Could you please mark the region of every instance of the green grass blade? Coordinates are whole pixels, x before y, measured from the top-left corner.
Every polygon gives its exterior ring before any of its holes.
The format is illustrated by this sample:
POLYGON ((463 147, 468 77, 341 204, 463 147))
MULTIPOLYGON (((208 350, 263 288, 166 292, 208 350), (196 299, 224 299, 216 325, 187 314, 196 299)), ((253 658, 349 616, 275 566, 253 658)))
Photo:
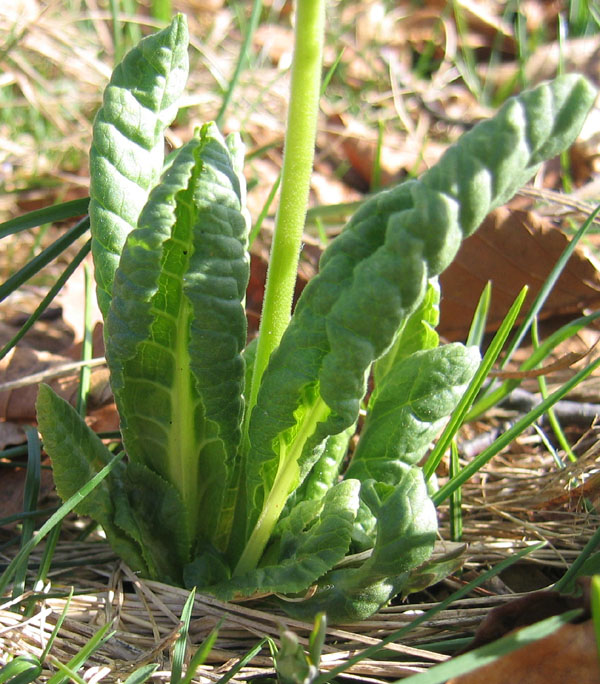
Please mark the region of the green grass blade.
POLYGON ((585 562, 598 547, 600 544, 600 529, 599 527, 589 540, 577 558, 562 577, 556 582, 553 588, 557 591, 567 591, 567 589, 571 589, 574 581, 585 562))
MULTIPOLYGON (((84 320, 84 332, 82 344, 82 361, 88 361, 92 359, 93 353, 93 342, 92 338, 93 330, 93 307, 94 297, 93 278, 87 265, 85 265, 84 275, 85 289, 84 320)), ((87 398, 90 387, 91 369, 87 364, 82 366, 80 373, 80 379, 77 400, 77 410, 83 418, 86 412, 87 398)))
POLYGON ((59 682, 72 682, 75 684, 87 684, 87 682, 73 669, 67 665, 55 659, 54 664, 57 669, 58 669, 60 674, 64 675, 63 679, 57 680, 59 682))
POLYGON ((20 655, 10 661, 0 669, 0 684, 29 684, 37 681, 42 672, 42 667, 39 659, 31 655, 20 655))
POLYGON ((49 653, 66 617, 74 592, 74 587, 71 586, 62 611, 58 618, 44 649, 40 657, 41 662, 44 662, 49 653))
POLYGON ((0 239, 31 228, 50 223, 53 223, 67 219, 80 216, 87 214, 89 202, 89 197, 74 200, 58 204, 32 211, 4 222, 0 224, 0 239))
POLYGON ((424 473, 426 480, 431 477, 460 427, 463 423, 474 400, 481 388, 489 372, 501 351, 510 333, 527 294, 527 288, 523 288, 508 312, 492 341, 474 377, 451 417, 444 431, 426 462, 424 468, 424 473))
POLYGON ((53 557, 59 537, 60 537, 61 525, 57 524, 49 533, 40 564, 37 575, 37 582, 45 582, 50 571, 53 557))
MULTIPOLYGON (((540 363, 562 342, 577 334, 580 330, 600 318, 600 312, 581 317, 570 322, 552 334, 534 350, 530 357, 520 366, 519 370, 524 371, 532 369, 540 363)), ((501 386, 495 389, 474 404, 466 417, 466 421, 471 420, 482 414, 500 401, 522 382, 517 379, 511 379, 505 381, 501 386)))
POLYGON ((54 675, 48 680, 47 684, 65 684, 69 678, 77 677, 79 683, 79 677, 75 674, 78 670, 92 654, 114 635, 115 632, 109 632, 112 626, 111 622, 104 625, 96 632, 76 655, 65 665, 60 663, 54 658, 54 663, 58 669, 64 672, 59 672, 54 675))
POLYGON ((124 51, 122 37, 122 31, 119 13, 119 4, 118 0, 109 0, 110 12, 112 20, 112 28, 113 42, 114 58, 115 64, 121 61, 124 51))
POLYGON ((59 277, 35 310, 21 327, 19 331, 0 351, 0 359, 4 358, 9 351, 18 343, 41 316, 61 290, 63 286, 86 256, 90 252, 91 240, 89 240, 81 249, 71 262, 59 277))
MULTIPOLYGON (((23 511, 28 512, 36 509, 39 493, 41 477, 41 451, 40 440, 36 429, 28 426, 25 430, 27 438, 28 450, 28 461, 24 491, 23 511)), ((28 560, 29 554, 24 554, 21 561, 15 572, 15 580, 12 594, 13 598, 20 596, 25 590, 28 560)), ((35 527, 35 518, 27 518, 22 521, 21 550, 25 548, 33 538, 35 527)))
POLYGON ((158 669, 159 665, 157 664, 149 664, 140 668, 133 673, 127 678, 123 684, 142 684, 147 681, 152 674, 158 669))
POLYGON ((193 678, 198 668, 203 664, 210 653, 216 641, 220 627, 225 619, 223 617, 217 625, 209 634, 198 647, 190 661, 185 675, 182 680, 182 684, 191 684, 193 678))
POLYGON ((599 660, 600 663, 600 575, 593 575, 591 582, 591 595, 590 599, 591 605, 591 610, 596 640, 596 644, 599 660))
POLYGON ((600 359, 582 370, 518 421, 489 447, 480 454, 467 465, 463 469, 459 475, 447 483, 431 496, 437 506, 447 498, 459 487, 482 468, 489 460, 503 449, 552 406, 592 373, 600 366, 600 359))
POLYGON ((0 286, 0 302, 57 257, 61 254, 73 243, 89 229, 89 218, 85 217, 56 241, 9 278, 0 286))
POLYGON ((171 20, 173 11, 172 4, 171 0, 152 0, 151 7, 150 6, 151 15, 156 19, 160 21, 167 22, 171 20))
POLYGON ((364 199, 357 201, 318 206, 309 208, 306 217, 306 225, 314 224, 319 220, 336 224, 341 222, 358 210, 370 197, 365 197, 364 199))
MULTIPOLYGON (((558 444, 563 450, 568 458, 572 463, 576 462, 577 458, 573 452, 554 410, 551 407, 547 412, 548 421, 555 435, 558 444)), ((531 329, 531 337, 534 348, 539 347, 539 340, 537 318, 534 318, 531 329)), ((549 394, 545 377, 540 375, 537 380, 542 399, 546 399, 549 394)))
POLYGON ((195 588, 191 590, 182 610, 180 632, 174 647, 172 663, 172 669, 170 681, 171 684, 180 684, 188 641, 189 625, 194 604, 195 594, 195 588))
POLYGON ((281 172, 280 172, 272 187, 251 231, 249 235, 249 248, 251 247, 253 242, 259 234, 264 220, 267 215, 272 204, 279 189, 281 181, 281 172))
POLYGON ((252 10, 246 33, 240 49, 238 59, 227 89, 223 97, 222 103, 218 113, 215 119, 217 125, 221 130, 227 108, 231 100, 239 79, 241 73, 247 61, 253 36, 258 25, 262 8, 262 0, 253 0, 252 10))
MULTIPOLYGON (((32 518, 39 517, 43 516, 49 513, 52 513, 58 510, 58 507, 52 507, 50 508, 40 509, 27 512, 22 512, 4 517, 0 519, 0 527, 3 527, 30 517, 32 518)), ((26 467, 26 462, 22 465, 26 467)))
POLYGON ((268 638, 264 638, 245 654, 224 676, 220 678, 216 684, 226 684, 261 651, 264 645, 268 640, 268 638))
POLYGON ((371 178, 370 191, 375 192, 381 188, 381 179, 382 175, 381 160, 384 138, 385 127, 381 118, 378 122, 378 133, 374 159, 373 164, 371 178))
POLYGON ((0 577, 0 594, 2 594, 12 579, 23 558, 27 556, 35 546, 41 542, 45 536, 75 508, 82 502, 85 497, 103 481, 120 461, 124 455, 124 451, 115 455, 108 464, 104 467, 88 482, 86 486, 70 497, 42 526, 36 535, 26 544, 12 561, 8 565, 0 577))
POLYGON ((480 297, 471 325, 466 343, 467 347, 473 345, 481 348, 485 333, 485 329, 491 301, 491 282, 488 281, 480 297))
MULTIPOLYGON (((462 493, 461 488, 457 488, 453 493, 450 500, 450 535, 452 541, 457 542, 462 541, 462 493)), ((458 451, 455 440, 451 444, 450 473, 450 478, 453 479, 459 474, 460 470, 458 451)))

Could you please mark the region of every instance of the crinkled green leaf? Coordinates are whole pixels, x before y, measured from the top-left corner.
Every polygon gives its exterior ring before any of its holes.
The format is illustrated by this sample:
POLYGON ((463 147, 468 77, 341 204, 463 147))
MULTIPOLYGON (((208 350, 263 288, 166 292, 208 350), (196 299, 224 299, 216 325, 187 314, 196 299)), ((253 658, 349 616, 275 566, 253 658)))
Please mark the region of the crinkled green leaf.
POLYGON ((361 497, 370 508, 377 521, 376 542, 370 556, 360 566, 337 569, 330 572, 319 581, 317 590, 313 596, 305 601, 293 603, 282 602, 281 606, 289 613, 303 619, 311 619, 316 613, 324 611, 331 622, 350 622, 366 619, 400 591, 410 576, 410 571, 427 561, 433 549, 437 528, 436 510, 428 496, 421 469, 405 465, 405 476, 399 484, 395 486, 369 481, 362 484, 361 497))
POLYGON ((303 501, 321 499, 325 494, 338 480, 341 469, 348 451, 349 442, 355 431, 355 425, 342 432, 331 436, 327 440, 323 452, 298 490, 290 497, 290 501, 303 501))
POLYGON ((90 152, 90 203, 89 208, 98 299, 101 312, 106 316, 110 302, 114 276, 127 234, 136 226, 140 212, 147 200, 149 192, 159 179, 164 159, 164 131, 177 114, 177 103, 185 85, 188 73, 188 39, 186 18, 180 14, 175 17, 169 27, 144 39, 128 53, 114 71, 104 94, 103 103, 94 120, 92 146, 90 152))
POLYGON ((429 281, 425 296, 418 307, 401 326, 393 345, 387 353, 374 364, 373 372, 375 387, 370 399, 371 404, 375 399, 378 390, 387 374, 394 365, 414 352, 437 347, 439 343, 439 336, 435 329, 439 322, 440 310, 439 311, 440 296, 439 281, 435 278, 429 281))
POLYGON ((330 489, 319 507, 303 506, 300 515, 292 511, 293 521, 288 525, 283 526, 282 538, 278 544, 278 561, 234 577, 227 582, 202 589, 226 601, 236 596, 249 596, 258 591, 262 592, 293 593, 305 591, 308 587, 345 557, 349 547, 352 527, 358 506, 360 485, 358 481, 348 480, 339 483, 330 489))
POLYGON ((475 347, 466 347, 458 342, 433 349, 416 352, 395 364, 385 378, 376 399, 371 406, 361 432, 360 439, 345 477, 357 478, 362 481, 372 478, 380 482, 397 484, 404 475, 404 464, 414 465, 419 462, 430 444, 440 431, 445 420, 457 405, 480 362, 479 350, 475 347))
MULTIPOLYGON (((41 385, 36 405, 38 424, 45 450, 52 460, 54 481, 59 495, 64 502, 77 492, 108 463, 112 455, 97 436, 70 404, 60 397, 47 385, 41 385)), ((82 515, 90 516, 102 526, 113 549, 136 571, 149 573, 141 549, 132 537, 115 522, 116 510, 122 500, 122 483, 125 467, 122 463, 76 507, 76 511, 82 515)))
POLYGON ((243 303, 248 277, 248 257, 246 251, 247 217, 244 209, 245 187, 241 169, 243 151, 237 136, 224 141, 213 124, 207 124, 176 156, 161 182, 153 191, 139 219, 139 227, 129 234, 114 281, 113 297, 106 325, 108 343, 106 353, 127 453, 133 461, 145 465, 179 490, 187 513, 185 523, 191 538, 207 536, 220 547, 233 516, 233 503, 225 500, 231 470, 240 443, 243 402, 244 365, 241 354, 246 339, 246 321, 243 303))
POLYGON ((191 542, 187 531, 185 510, 179 492, 170 484, 144 465, 134 462, 129 462, 121 479, 122 493, 116 503, 114 521, 121 529, 126 531, 139 545, 148 569, 146 576, 150 578, 177 584, 182 584, 182 568, 190 560, 191 542))
MULTIPOLYGON (((289 326, 264 375, 249 430, 251 448, 246 475, 248 492, 247 515, 250 526, 272 516, 268 510, 279 498, 270 496, 283 465, 292 472, 286 485, 297 486, 318 456, 314 452, 327 436, 341 431, 355 423, 371 364, 389 350, 406 318, 416 309, 425 294, 427 283, 451 262, 463 238, 473 233, 489 211, 507 201, 535 172, 541 162, 566 148, 574 139, 595 98, 595 89, 581 76, 563 76, 508 101, 493 119, 479 124, 450 148, 436 165, 419 179, 408 181, 365 202, 339 237, 331 243, 321 258, 319 274, 305 287, 289 326), (286 464, 292 454, 296 466, 286 464)), ((248 545, 256 542, 253 534, 248 545)))
POLYGON ((465 563, 465 551, 468 545, 464 544, 454 543, 454 547, 447 552, 442 554, 435 554, 421 566, 413 570, 402 587, 401 598, 405 598, 411 594, 422 591, 440 582, 461 569, 465 563))

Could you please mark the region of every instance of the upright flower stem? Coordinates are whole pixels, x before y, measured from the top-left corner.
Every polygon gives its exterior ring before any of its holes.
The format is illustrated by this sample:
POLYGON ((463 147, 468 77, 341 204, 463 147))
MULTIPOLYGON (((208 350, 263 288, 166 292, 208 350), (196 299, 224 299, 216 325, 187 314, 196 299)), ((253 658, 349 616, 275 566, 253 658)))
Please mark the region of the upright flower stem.
POLYGON ((325 0, 296 0, 294 52, 291 74, 290 99, 285 140, 280 199, 270 257, 259 332, 259 337, 246 415, 245 435, 247 435, 249 417, 255 404, 262 377, 270 356, 278 345, 290 319, 295 282, 307 207, 310 182, 313 164, 320 91, 325 17, 325 0))

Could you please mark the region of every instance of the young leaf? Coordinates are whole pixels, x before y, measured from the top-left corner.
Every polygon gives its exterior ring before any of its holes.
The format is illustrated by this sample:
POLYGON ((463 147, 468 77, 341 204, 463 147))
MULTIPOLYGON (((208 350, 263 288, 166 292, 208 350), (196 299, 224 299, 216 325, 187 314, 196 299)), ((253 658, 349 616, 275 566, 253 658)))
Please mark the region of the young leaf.
POLYGON ((144 39, 130 51, 116 68, 104 93, 103 103, 94 120, 92 146, 90 152, 90 201, 89 208, 98 299, 101 312, 106 316, 110 302, 114 276, 126 236, 136 225, 141 210, 146 202, 149 192, 159 179, 164 159, 164 131, 177 114, 177 102, 183 90, 188 74, 188 39, 186 19, 180 14, 175 17, 169 27, 144 39))
MULTIPOLYGON (((349 548, 352 528, 358 507, 360 483, 354 479, 339 483, 330 489, 319 506, 298 504, 302 510, 296 513, 294 508, 290 515, 293 519, 288 526, 284 524, 282 538, 277 547, 278 559, 271 564, 267 561, 258 568, 234 577, 226 583, 201 589, 227 601, 237 595, 246 596, 258 592, 294 593, 304 591, 321 577, 345 556, 349 548)), ((189 585, 192 578, 191 574, 187 579, 189 585)))
POLYGON ((376 541, 371 554, 360 566, 333 570, 322 578, 314 595, 305 601, 284 604, 286 611, 303 619, 309 618, 320 611, 325 611, 331 622, 350 622, 366 619, 400 591, 409 578, 411 570, 425 562, 431 554, 437 529, 436 511, 428 496, 422 473, 419 468, 404 466, 405 476, 397 486, 369 481, 361 486, 361 495, 376 520, 376 541))
POLYGON ((351 477, 364 481, 370 478, 393 485, 398 483, 405 473, 404 464, 417 465, 431 442, 440 431, 445 420, 455 408, 477 368, 480 360, 479 350, 475 347, 465 347, 457 342, 433 349, 417 352, 395 364, 385 378, 375 400, 371 406, 361 433, 360 439, 345 477, 351 477))
POLYGON ((463 238, 473 233, 488 212, 508 200, 548 156, 553 156, 571 144, 594 100, 596 91, 581 77, 568 74, 508 101, 494 118, 478 125, 445 153, 440 162, 421 177, 375 196, 363 204, 339 237, 324 251, 318 275, 308 284, 299 300, 292 320, 266 370, 250 422, 249 436, 251 447, 246 476, 248 493, 246 515, 252 529, 243 558, 259 558, 282 507, 281 499, 297 486, 318 457, 318 447, 328 435, 339 432, 355 423, 371 364, 389 350, 402 324, 424 297, 428 279, 440 273, 452 260, 463 238))
POLYGON ((153 190, 139 218, 139 226, 129 234, 114 281, 113 297, 106 324, 107 357, 126 450, 131 460, 144 465, 178 490, 187 514, 182 523, 191 539, 199 537, 223 549, 232 523, 233 505, 225 499, 240 439, 243 402, 244 365, 241 354, 246 339, 246 322, 243 300, 248 279, 248 257, 246 252, 247 218, 244 207, 245 184, 241 171, 243 151, 237 136, 224 141, 213 124, 207 124, 177 153, 159 185, 153 190))
POLYGON ((375 387, 370 399, 370 404, 374 401, 378 391, 386 375, 397 362, 415 352, 427 349, 433 349, 439 345, 439 336, 435 329, 439 322, 440 287, 437 278, 433 278, 428 284, 426 293, 417 309, 413 312, 401 327, 393 345, 387 353, 374 364, 373 372, 375 387))
POLYGON ((298 501, 304 501, 322 498, 331 487, 337 482, 341 467, 348 450, 349 442, 355 431, 354 425, 343 432, 330 436, 327 440, 324 450, 300 488, 295 494, 298 501))

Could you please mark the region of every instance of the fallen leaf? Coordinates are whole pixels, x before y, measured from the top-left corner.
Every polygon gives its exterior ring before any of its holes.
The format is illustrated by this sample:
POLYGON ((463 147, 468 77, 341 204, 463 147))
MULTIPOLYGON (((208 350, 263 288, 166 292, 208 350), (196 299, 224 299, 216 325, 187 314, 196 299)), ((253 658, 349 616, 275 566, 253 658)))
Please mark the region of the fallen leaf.
POLYGON ((579 624, 566 624, 551 635, 504 656, 489 664, 464 675, 448 680, 447 684, 532 684, 597 684, 600 680, 600 669, 593 620, 588 620, 579 624))
MULTIPOLYGON (((352 169, 360 179, 360 189, 367 191, 371 184, 378 144, 376 131, 364 125, 348 113, 331 115, 328 121, 327 133, 319 135, 319 146, 326 150, 334 161, 349 163, 352 169)), ((379 167, 381 172, 380 185, 384 187, 400 180, 409 174, 421 173, 437 162, 447 147, 434 141, 425 141, 421 131, 411 135, 399 134, 392 131, 386 131, 380 151, 379 167)))
POLYGON ((294 37, 292 28, 274 24, 261 24, 256 30, 253 35, 253 44, 268 56, 272 63, 280 68, 287 68, 291 62, 292 52, 294 37))
MULTIPOLYGON (((528 285, 529 291, 522 311, 524 315, 569 241, 569 237, 555 227, 548 219, 542 219, 530 212, 500 208, 489 215, 476 233, 464 241, 454 261, 440 277, 442 293, 440 331, 447 339, 453 340, 466 338, 481 292, 488 280, 492 282, 492 300, 487 323, 487 330, 497 329, 522 287, 528 285)), ((540 319, 558 315, 577 315, 587 308, 597 307, 600 302, 600 281, 595 260, 583 247, 578 245, 540 313, 540 319)))
MULTIPOLYGON (((24 491, 26 476, 26 469, 22 467, 3 467, 0 479, 0 518, 5 518, 23 512, 24 491)), ((46 468, 42 468, 40 475, 40 487, 38 497, 38 502, 41 501, 53 491, 54 487, 54 483, 50 469, 46 468)), ((19 523, 15 523, 3 526, 4 529, 11 527, 19 523)), ((49 462, 46 458, 46 462, 43 465, 49 466, 49 462)))
POLYGON ((573 596, 549 590, 531 592, 508 601, 492 609, 480 623, 473 640, 465 650, 465 652, 473 650, 498 639, 515 629, 530 625, 550 617, 578 608, 583 608, 585 617, 589 616, 589 581, 581 581, 583 592, 580 596, 573 596))
MULTIPOLYGON (((42 381, 51 386, 61 397, 74 404, 77 397, 79 385, 79 372, 71 370, 56 375, 53 371, 72 364, 72 358, 18 346, 0 361, 0 417, 5 423, 34 421, 36 417, 35 406, 41 374, 42 381), (5 386, 16 381, 23 385, 17 387, 5 386)), ((89 404, 91 408, 103 405, 112 399, 108 383, 108 371, 104 366, 92 368, 90 383, 89 404)))

